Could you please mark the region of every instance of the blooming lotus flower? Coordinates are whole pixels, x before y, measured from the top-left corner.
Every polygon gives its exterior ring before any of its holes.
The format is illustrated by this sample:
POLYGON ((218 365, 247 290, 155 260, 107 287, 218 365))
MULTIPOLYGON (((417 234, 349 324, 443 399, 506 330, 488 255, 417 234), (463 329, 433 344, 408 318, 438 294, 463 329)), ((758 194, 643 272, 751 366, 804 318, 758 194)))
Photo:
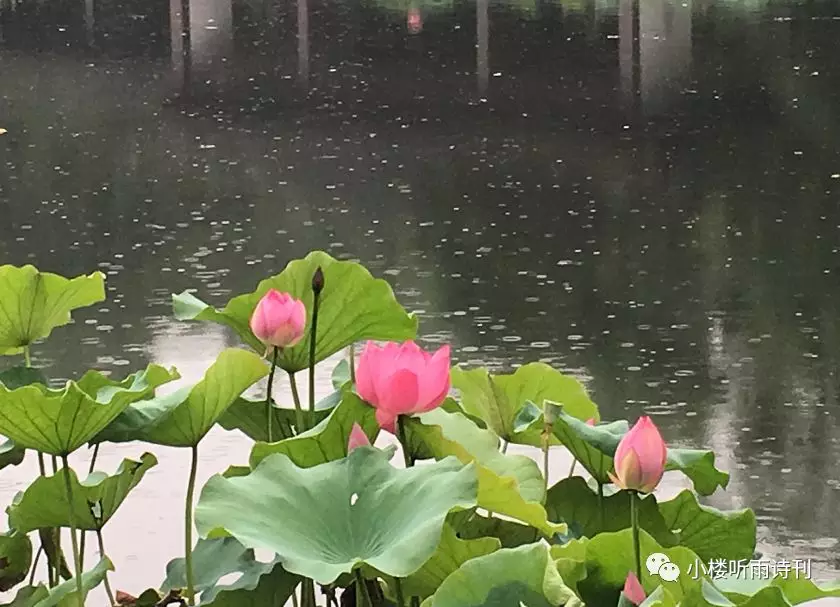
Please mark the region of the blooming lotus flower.
POLYGON ((260 300, 251 316, 250 327, 255 336, 262 342, 270 347, 283 348, 293 346, 303 338, 306 322, 306 309, 302 301, 293 298, 290 294, 271 289, 260 300))
POLYGON ((357 422, 354 422, 349 437, 347 451, 348 454, 356 448, 363 446, 370 446, 371 444, 367 436, 364 431, 357 422))
POLYGON ((639 605, 645 601, 646 597, 644 590, 635 574, 633 572, 629 572, 626 578, 625 584, 623 589, 623 593, 628 600, 635 605, 639 605))
POLYGON ((447 396, 450 388, 450 348, 447 344, 433 354, 423 351, 413 340, 400 344, 389 342, 383 348, 369 341, 360 355, 356 372, 357 392, 361 398, 376 408, 376 420, 383 429, 396 434, 396 423, 398 416, 426 412, 438 407, 447 396))
POLYGON ((638 491, 644 493, 651 493, 659 483, 664 473, 667 454, 667 448, 657 428, 648 416, 642 416, 625 436, 621 440, 617 448, 614 458, 615 475, 609 473, 612 482, 623 489, 638 491))

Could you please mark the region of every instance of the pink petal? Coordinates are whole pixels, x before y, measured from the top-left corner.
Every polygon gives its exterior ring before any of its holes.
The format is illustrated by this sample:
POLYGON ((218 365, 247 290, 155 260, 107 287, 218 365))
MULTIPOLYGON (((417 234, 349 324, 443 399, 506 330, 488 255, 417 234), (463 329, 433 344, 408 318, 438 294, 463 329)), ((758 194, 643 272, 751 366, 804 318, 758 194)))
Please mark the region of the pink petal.
POLYGON ((383 430, 385 430, 395 435, 397 434, 396 426, 397 416, 384 409, 377 409, 375 415, 377 422, 383 430))
POLYGON ((393 415, 409 414, 413 412, 417 403, 419 387, 417 374, 406 369, 399 369, 380 386, 384 389, 379 393, 380 401, 376 408, 388 410, 393 415))
POLYGON ((371 444, 363 429, 358 425, 360 424, 354 422, 353 426, 349 435, 347 450, 348 454, 358 447, 363 446, 370 446, 371 444))
POLYGON ((428 411, 438 407, 448 394, 450 387, 450 345, 444 345, 431 356, 422 373, 419 377, 420 389, 417 412, 428 411))
POLYGON ((410 370, 419 376, 425 368, 428 355, 420 349, 420 348, 414 341, 407 341, 401 345, 399 350, 395 358, 395 369, 406 369, 410 370))
POLYGON ((372 405, 376 406, 379 401, 377 395, 375 378, 378 377, 378 369, 381 351, 377 345, 372 341, 368 341, 365 345, 358 361, 356 372, 356 391, 361 398, 372 405))

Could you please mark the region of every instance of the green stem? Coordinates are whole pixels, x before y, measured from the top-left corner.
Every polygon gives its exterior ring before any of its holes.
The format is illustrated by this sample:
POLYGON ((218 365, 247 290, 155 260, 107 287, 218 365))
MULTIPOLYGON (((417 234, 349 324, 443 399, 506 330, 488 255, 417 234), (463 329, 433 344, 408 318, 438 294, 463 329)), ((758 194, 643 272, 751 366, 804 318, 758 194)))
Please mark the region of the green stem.
POLYGON ((294 373, 292 372, 288 372, 291 389, 296 412, 296 418, 297 434, 303 433, 306 429, 304 422, 300 398, 294 373))
POLYGON ((636 572, 637 577, 640 582, 642 578, 641 567, 641 561, 639 529, 639 508, 637 491, 629 491, 632 532, 636 572))
POLYGON ((572 464, 569 471, 568 477, 571 478, 574 474, 577 462, 576 458, 573 458, 572 464))
POLYGON ((397 607, 405 607, 404 597, 401 583, 401 579, 395 577, 395 586, 397 602, 397 607))
MULTIPOLYGON (((41 555, 44 551, 42 544, 36 553, 32 566, 28 583, 31 587, 33 584, 37 566, 41 555)), ((51 577, 51 569, 49 569, 50 575, 51 577)))
POLYGON ((78 595, 78 603, 79 607, 84 607, 85 598, 83 586, 81 562, 78 542, 76 534, 77 529, 74 510, 72 506, 73 502, 72 483, 67 455, 62 456, 64 482, 65 481, 66 496, 69 506, 69 519, 71 540, 74 557, 76 588, 78 595))
POLYGON ((31 358, 30 347, 31 346, 27 345, 23 347, 23 354, 26 368, 30 368, 32 367, 31 362, 31 358))
POLYGON ((351 383, 355 384, 355 344, 351 344, 349 347, 349 361, 350 375, 351 383))
POLYGON ((315 402, 315 368, 316 346, 318 315, 320 304, 320 292, 315 290, 314 294, 312 322, 310 336, 309 365, 309 383, 308 387, 309 391, 309 407, 310 421, 314 420, 315 402))
POLYGON ((303 607, 317 607, 315 595, 314 583, 313 579, 305 578, 302 584, 302 603, 303 607))
MULTIPOLYGON (((61 576, 61 558, 62 554, 61 539, 61 532, 59 527, 52 530, 54 535, 57 558, 56 567, 56 571, 54 580, 56 585, 60 584, 61 576)), ((53 475, 58 475, 58 461, 56 455, 51 456, 52 471, 53 475)), ((81 555, 77 558, 81 559, 78 564, 80 570, 83 569, 83 558, 81 555)))
POLYGON ((503 438, 502 442, 501 453, 505 454, 507 451, 509 445, 509 441, 503 438))
POLYGON ((46 469, 44 455, 42 452, 37 452, 37 457, 39 466, 40 476, 46 476, 46 469))
POLYGON ((547 441, 545 441, 543 447, 543 465, 544 485, 544 489, 547 493, 549 484, 549 446, 547 441))
POLYGON ((274 347, 270 372, 268 378, 266 397, 265 405, 267 424, 267 437, 269 443, 273 442, 272 423, 273 419, 272 394, 272 389, 274 377, 277 365, 278 352, 278 348, 274 347))
MULTIPOLYGON (((105 589, 110 602, 111 606, 117 605, 114 595, 109 582, 107 570, 103 579, 105 589)), ((104 542, 101 528, 97 528, 96 532, 99 548, 100 558, 106 558, 106 553, 104 547, 104 542)))
POLYGON ((598 504, 599 512, 600 528, 604 530, 605 522, 604 499, 604 493, 603 484, 599 482, 598 485, 598 504))
POLYGON ((299 605, 297 595, 297 589, 295 589, 292 593, 291 597, 292 599, 293 607, 299 607, 299 605))
POLYGON ((410 607, 420 607, 420 600, 418 596, 412 596, 410 600, 410 607))
MULTIPOLYGON (((99 451, 100 443, 97 443, 94 447, 92 457, 89 466, 88 475, 90 476, 94 472, 95 466, 99 451)), ((85 552, 86 544, 86 531, 81 529, 80 548, 80 554, 82 561, 82 569, 84 569, 85 552)))
POLYGON ((198 447, 195 445, 191 447, 192 452, 190 473, 187 488, 185 507, 185 549, 186 581, 187 585, 186 592, 188 604, 195 605, 194 576, 192 558, 192 537, 193 515, 193 502, 197 469, 198 457, 198 447))
POLYGON ((410 452, 405 430, 405 416, 401 415, 397 418, 396 422, 398 434, 398 439, 402 447, 405 465, 406 469, 414 466, 414 462, 410 452))
POLYGON ((373 605, 364 579, 359 568, 356 568, 354 572, 356 584, 356 607, 373 607, 373 605))

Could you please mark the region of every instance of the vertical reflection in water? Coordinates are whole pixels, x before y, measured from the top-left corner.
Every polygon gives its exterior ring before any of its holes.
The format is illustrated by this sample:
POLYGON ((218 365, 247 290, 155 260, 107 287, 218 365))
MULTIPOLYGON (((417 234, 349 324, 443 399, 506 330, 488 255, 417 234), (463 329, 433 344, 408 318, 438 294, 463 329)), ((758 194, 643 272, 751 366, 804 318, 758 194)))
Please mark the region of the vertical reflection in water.
POLYGON ((298 49, 298 80, 301 85, 308 88, 309 78, 309 25, 308 0, 297 0, 297 21, 298 31, 297 35, 298 49))
POLYGON ((173 71, 181 77, 183 93, 187 93, 189 88, 191 65, 191 42, 190 9, 189 0, 170 0, 170 26, 171 48, 171 60, 173 71))
POLYGON ((622 88, 626 100, 634 106, 639 93, 639 87, 638 48, 639 0, 621 0, 619 8, 619 57, 622 88))
POLYGON ((478 93, 481 98, 487 94, 489 75, 489 0, 477 0, 476 7, 477 42, 476 46, 477 78, 478 93))
POLYGON ((646 113, 658 112, 669 104, 671 96, 680 90, 682 77, 691 62, 691 34, 692 22, 691 3, 673 0, 660 0, 656 2, 646 2, 640 12, 638 20, 638 45, 640 76, 641 101, 646 113))
POLYGON ((85 10, 85 28, 88 46, 94 46, 95 40, 95 9, 94 0, 84 0, 85 10))

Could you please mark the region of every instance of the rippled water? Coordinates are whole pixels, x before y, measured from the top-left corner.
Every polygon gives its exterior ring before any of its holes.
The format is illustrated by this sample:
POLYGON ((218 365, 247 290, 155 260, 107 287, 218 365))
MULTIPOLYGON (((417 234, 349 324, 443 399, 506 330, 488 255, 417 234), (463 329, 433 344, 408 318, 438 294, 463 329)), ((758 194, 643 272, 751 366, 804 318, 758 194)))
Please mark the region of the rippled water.
MULTIPOLYGON (((77 321, 33 352, 58 381, 93 367, 122 376, 151 361, 174 365, 195 381, 232 337, 214 327, 180 324, 170 317, 170 295, 187 288, 219 306, 313 248, 360 261, 392 283, 402 303, 419 314, 426 343, 453 342, 461 363, 503 370, 538 359, 580 376, 607 417, 652 414, 673 445, 713 447, 732 476, 729 489, 708 502, 726 508, 752 506, 759 520, 760 549, 777 558, 812 559, 815 578, 840 576, 840 447, 838 358, 840 354, 840 69, 840 11, 830 2, 695 1, 589 2, 312 2, 191 0, 186 20, 183 3, 4 0, 0 33, 0 171, 0 263, 31 263, 69 276, 98 269, 107 274, 108 302, 76 314, 77 321)), ((161 581, 165 562, 179 554, 187 451, 155 448, 161 459, 109 528, 110 550, 117 564, 116 585, 134 591, 161 581)), ((199 480, 247 458, 248 445, 237 436, 218 430, 204 446, 199 480)), ((31 478, 32 461, 0 476, 0 498, 7 500, 31 478)), ((101 461, 106 469, 144 449, 133 445, 108 449, 101 461)), ((325 368, 318 390, 329 390, 325 368)), ((683 486, 672 478, 666 494, 683 486)))

